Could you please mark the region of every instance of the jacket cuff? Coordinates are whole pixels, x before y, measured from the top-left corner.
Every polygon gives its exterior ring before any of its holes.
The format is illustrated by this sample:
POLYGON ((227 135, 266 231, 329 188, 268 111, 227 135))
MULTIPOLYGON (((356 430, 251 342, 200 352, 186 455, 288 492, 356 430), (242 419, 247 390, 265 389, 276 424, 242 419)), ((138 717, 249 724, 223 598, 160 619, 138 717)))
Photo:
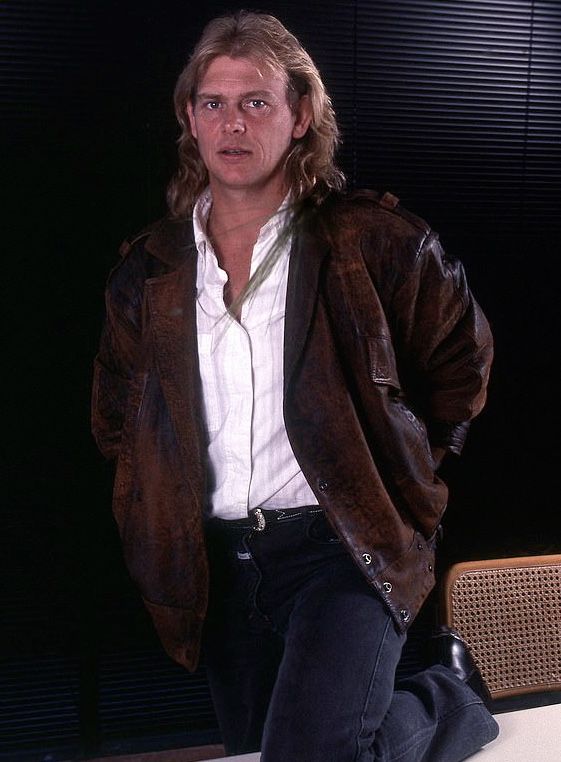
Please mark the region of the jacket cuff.
POLYGON ((437 447, 443 447, 457 455, 460 455, 464 445, 470 425, 469 421, 456 424, 442 421, 435 421, 431 423, 429 430, 429 438, 432 446, 437 447))

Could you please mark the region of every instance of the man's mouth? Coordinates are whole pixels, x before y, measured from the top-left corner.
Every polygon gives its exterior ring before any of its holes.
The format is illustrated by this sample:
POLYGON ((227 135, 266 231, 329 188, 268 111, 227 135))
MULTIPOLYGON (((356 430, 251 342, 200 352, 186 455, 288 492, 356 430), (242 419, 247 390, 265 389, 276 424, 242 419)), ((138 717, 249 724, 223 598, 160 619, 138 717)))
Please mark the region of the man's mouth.
POLYGON ((250 153, 247 150, 239 148, 225 148, 227 149, 222 149, 220 152, 221 154, 229 156, 233 156, 244 155, 250 153))

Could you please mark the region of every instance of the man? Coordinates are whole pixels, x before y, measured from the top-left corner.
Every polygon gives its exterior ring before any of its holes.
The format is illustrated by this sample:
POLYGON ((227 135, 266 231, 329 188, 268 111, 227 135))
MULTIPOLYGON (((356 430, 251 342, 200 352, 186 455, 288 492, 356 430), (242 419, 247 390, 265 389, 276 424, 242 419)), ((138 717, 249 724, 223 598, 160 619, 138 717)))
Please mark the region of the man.
POLYGON ((227 753, 262 749, 262 762, 344 762, 352 760, 461 760, 497 735, 497 725, 470 685, 486 695, 468 655, 454 633, 440 632, 441 662, 394 688, 395 671, 408 627, 434 584, 434 548, 448 490, 434 472, 446 450, 460 452, 469 421, 483 406, 492 349, 488 325, 467 287, 461 265, 445 258, 435 234, 423 221, 401 209, 395 196, 364 193, 346 196, 333 157, 338 135, 334 114, 317 69, 297 40, 274 17, 244 12, 210 22, 177 84, 174 102, 182 131, 179 146, 180 168, 169 189, 170 215, 126 244, 108 285, 106 322, 98 355, 93 400, 93 429, 102 452, 117 459, 114 505, 127 563, 169 655, 193 670, 201 645, 227 753))

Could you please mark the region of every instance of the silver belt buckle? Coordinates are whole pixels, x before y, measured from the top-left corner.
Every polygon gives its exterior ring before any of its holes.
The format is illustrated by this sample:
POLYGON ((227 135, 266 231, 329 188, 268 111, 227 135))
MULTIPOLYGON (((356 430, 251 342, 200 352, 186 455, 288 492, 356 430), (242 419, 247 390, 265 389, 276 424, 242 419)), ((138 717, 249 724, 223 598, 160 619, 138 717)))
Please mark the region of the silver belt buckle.
POLYGON ((257 508, 253 511, 252 511, 254 518, 256 521, 256 526, 253 527, 254 531, 259 532, 264 531, 266 526, 266 521, 265 516, 261 508, 257 508))

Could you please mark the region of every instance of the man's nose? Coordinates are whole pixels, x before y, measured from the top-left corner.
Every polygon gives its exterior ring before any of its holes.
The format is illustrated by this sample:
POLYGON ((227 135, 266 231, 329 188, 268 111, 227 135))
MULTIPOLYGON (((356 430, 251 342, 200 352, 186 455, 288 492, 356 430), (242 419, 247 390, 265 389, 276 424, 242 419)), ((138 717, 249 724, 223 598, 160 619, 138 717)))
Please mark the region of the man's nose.
POLYGON ((240 134, 245 132, 245 121, 243 112, 239 109, 233 108, 229 108, 225 114, 224 127, 224 131, 230 134, 240 134))

